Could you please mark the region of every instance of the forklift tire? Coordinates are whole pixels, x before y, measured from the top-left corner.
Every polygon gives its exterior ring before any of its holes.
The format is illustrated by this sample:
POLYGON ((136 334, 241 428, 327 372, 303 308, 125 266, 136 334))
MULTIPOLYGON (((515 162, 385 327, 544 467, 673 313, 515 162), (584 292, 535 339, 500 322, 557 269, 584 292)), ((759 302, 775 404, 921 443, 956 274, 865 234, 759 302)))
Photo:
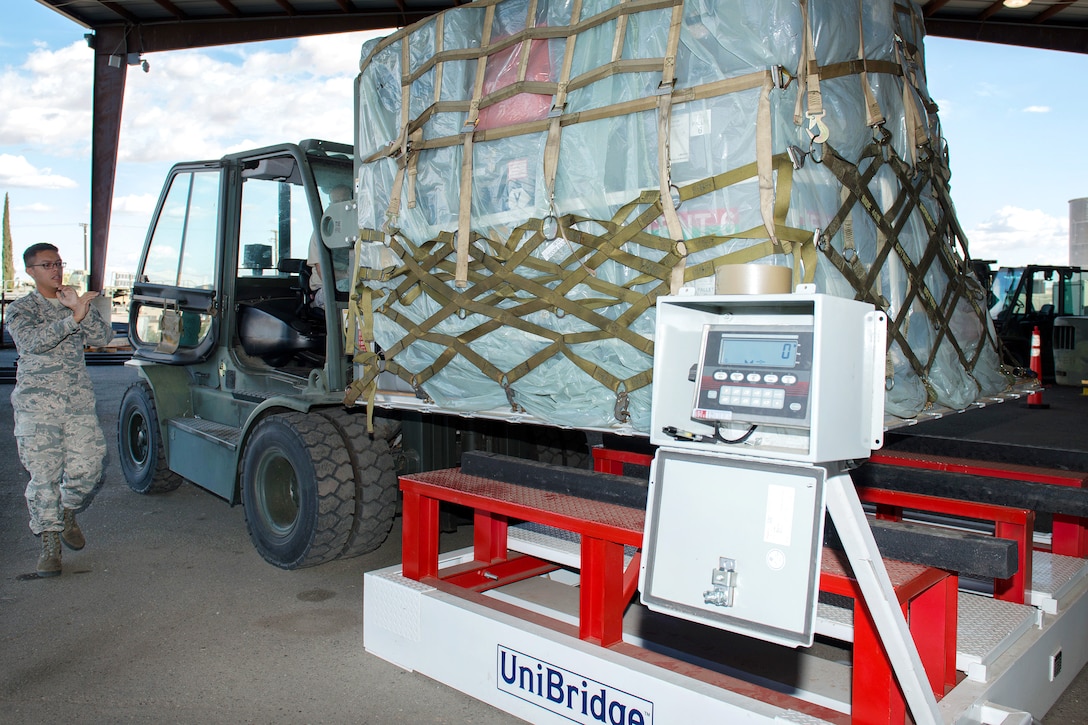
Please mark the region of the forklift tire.
POLYGON ((355 412, 339 408, 325 408, 318 412, 336 426, 347 444, 355 479, 355 512, 351 534, 340 556, 346 558, 362 555, 378 548, 388 537, 397 509, 398 482, 395 457, 390 444, 399 429, 393 420, 375 418, 375 432, 373 438, 367 433, 365 408, 355 412))
POLYGON ((150 386, 141 380, 130 386, 123 395, 118 416, 118 436, 119 462, 129 488, 140 494, 160 493, 175 490, 184 481, 183 477, 169 469, 158 420, 156 405, 150 386))
POLYGON ((284 569, 295 569, 327 562, 340 555, 352 532, 355 503, 355 481, 346 444, 336 427, 321 415, 288 412, 270 415, 257 423, 245 444, 241 461, 241 488, 247 526, 253 545, 267 562, 284 569))

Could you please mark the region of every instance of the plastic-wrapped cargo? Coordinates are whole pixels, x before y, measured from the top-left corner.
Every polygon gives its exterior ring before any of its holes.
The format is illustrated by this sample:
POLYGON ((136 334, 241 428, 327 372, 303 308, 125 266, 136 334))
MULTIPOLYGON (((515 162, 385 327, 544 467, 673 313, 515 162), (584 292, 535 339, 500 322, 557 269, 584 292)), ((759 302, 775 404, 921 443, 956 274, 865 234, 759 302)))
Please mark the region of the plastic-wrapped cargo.
POLYGON ((881 0, 492 0, 452 9, 363 47, 357 86, 357 185, 360 269, 353 306, 362 343, 376 342, 385 359, 361 349, 354 396, 371 392, 380 365, 439 408, 462 412, 519 411, 556 426, 648 430, 655 300, 660 294, 714 294, 715 268, 736 263, 788 265, 796 283, 814 283, 820 292, 868 300, 889 312, 886 410, 905 419, 935 405, 958 409, 1006 389, 1011 379, 1002 371, 981 287, 968 271, 966 244, 949 197, 947 149, 925 84, 922 17, 916 4, 881 0))

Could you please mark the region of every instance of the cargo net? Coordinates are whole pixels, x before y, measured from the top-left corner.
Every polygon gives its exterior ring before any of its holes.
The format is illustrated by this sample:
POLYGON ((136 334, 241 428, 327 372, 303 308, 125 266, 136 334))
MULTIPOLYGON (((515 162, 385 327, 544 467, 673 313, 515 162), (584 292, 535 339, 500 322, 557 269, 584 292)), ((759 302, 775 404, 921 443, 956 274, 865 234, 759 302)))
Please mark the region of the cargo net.
POLYGON ((553 425, 648 430, 654 347, 654 304, 660 294, 715 294, 715 270, 726 264, 788 265, 795 284, 812 283, 822 292, 869 301, 889 313, 886 411, 906 419, 937 405, 958 409, 1008 388, 981 287, 969 271, 967 246, 949 196, 948 161, 934 106, 925 89, 921 16, 917 6, 883 0, 679 1, 498 0, 458 7, 363 47, 358 87, 357 192, 360 231, 347 330, 359 366, 347 400, 374 400, 379 371, 392 373, 428 402, 448 411, 525 413, 553 425))

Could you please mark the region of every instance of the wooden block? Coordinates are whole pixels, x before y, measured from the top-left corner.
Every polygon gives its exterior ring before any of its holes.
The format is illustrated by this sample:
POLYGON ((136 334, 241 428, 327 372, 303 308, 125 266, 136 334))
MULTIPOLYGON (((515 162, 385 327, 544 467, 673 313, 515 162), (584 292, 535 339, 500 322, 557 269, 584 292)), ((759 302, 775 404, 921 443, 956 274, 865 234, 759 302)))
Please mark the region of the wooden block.
POLYGON ((1088 489, 1071 486, 1038 483, 945 471, 937 471, 880 464, 867 463, 851 472, 852 480, 858 485, 971 501, 976 501, 1049 513, 1083 517, 1088 516, 1088 489))
MULTIPOLYGON (((902 561, 954 571, 960 574, 984 578, 1007 579, 1018 570, 1017 556, 1018 549, 1016 541, 909 522, 870 520, 870 526, 882 557, 902 561)), ((842 549, 837 534, 829 523, 826 529, 825 542, 829 547, 842 549)))

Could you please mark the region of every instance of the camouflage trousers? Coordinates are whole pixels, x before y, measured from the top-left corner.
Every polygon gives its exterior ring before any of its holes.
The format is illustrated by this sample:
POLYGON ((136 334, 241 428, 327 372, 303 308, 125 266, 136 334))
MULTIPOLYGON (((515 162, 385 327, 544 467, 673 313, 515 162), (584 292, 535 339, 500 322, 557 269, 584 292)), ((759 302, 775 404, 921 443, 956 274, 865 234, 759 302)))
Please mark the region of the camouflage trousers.
POLYGON ((88 413, 68 413, 61 419, 15 410, 15 434, 21 463, 32 476, 25 491, 30 517, 30 529, 37 535, 44 531, 63 531, 63 508, 81 509, 102 478, 106 452, 106 445, 104 435, 93 409, 88 413))

